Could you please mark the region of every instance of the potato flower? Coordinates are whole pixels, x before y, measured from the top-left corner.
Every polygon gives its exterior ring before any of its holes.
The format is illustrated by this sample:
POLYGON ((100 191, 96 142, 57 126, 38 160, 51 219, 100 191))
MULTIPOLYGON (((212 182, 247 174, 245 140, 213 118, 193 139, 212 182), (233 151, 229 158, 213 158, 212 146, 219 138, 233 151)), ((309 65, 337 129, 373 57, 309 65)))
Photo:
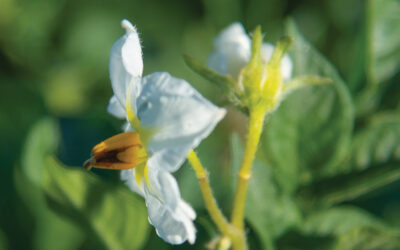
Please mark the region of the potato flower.
MULTIPOLYGON (((244 28, 241 23, 235 22, 220 32, 214 42, 214 50, 209 59, 208 65, 219 73, 232 76, 236 80, 239 76, 241 71, 249 62, 252 54, 251 47, 251 39, 246 33, 244 28)), ((287 54, 282 58, 281 65, 281 72, 283 80, 286 81, 291 78, 292 70, 293 66, 290 58, 287 54)), ((264 42, 261 48, 261 59, 264 64, 268 63, 272 56, 275 47, 272 44, 264 42)))
POLYGON ((225 110, 214 105, 203 97, 188 83, 181 79, 175 78, 164 72, 158 72, 142 77, 143 66, 141 45, 136 29, 128 20, 123 20, 122 25, 126 32, 112 47, 110 58, 110 76, 114 94, 110 100, 108 111, 113 115, 127 121, 125 132, 112 137, 100 143, 93 148, 91 157, 85 165, 86 169, 92 167, 111 169, 121 169, 121 179, 125 181, 132 191, 137 192, 145 198, 150 223, 154 226, 158 235, 167 242, 171 244, 180 244, 187 241, 193 245, 196 231, 193 222, 196 216, 192 208, 181 199, 180 193, 177 182, 171 173, 180 168, 189 152, 200 144, 201 140, 210 134, 216 125, 225 116, 225 110))

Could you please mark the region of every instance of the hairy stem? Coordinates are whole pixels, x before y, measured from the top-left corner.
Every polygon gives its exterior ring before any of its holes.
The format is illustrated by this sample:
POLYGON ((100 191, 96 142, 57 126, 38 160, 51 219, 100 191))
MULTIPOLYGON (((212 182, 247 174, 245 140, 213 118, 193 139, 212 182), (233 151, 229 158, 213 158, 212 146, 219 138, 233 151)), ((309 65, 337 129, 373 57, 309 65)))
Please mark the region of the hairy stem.
POLYGON ((187 157, 187 158, 195 171, 200 187, 205 204, 206 208, 215 224, 216 224, 218 228, 223 234, 228 235, 229 231, 230 224, 222 213, 217 204, 210 187, 207 170, 205 170, 195 152, 191 151, 187 157))
POLYGON ((249 123, 248 134, 244 156, 240 170, 238 176, 238 182, 236 190, 234 199, 232 216, 231 217, 232 225, 242 232, 244 231, 244 212, 248 186, 251 176, 251 170, 252 166, 258 146, 261 133, 265 116, 265 110, 257 107, 250 111, 250 116, 249 123))
POLYGON ((247 249, 245 238, 244 234, 231 225, 222 213, 218 206, 216 201, 214 197, 209 183, 208 174, 202 165, 198 157, 194 151, 192 151, 188 154, 187 158, 194 170, 198 179, 203 198, 206 208, 212 219, 217 226, 221 233, 226 236, 230 239, 235 250, 243 250, 247 249))

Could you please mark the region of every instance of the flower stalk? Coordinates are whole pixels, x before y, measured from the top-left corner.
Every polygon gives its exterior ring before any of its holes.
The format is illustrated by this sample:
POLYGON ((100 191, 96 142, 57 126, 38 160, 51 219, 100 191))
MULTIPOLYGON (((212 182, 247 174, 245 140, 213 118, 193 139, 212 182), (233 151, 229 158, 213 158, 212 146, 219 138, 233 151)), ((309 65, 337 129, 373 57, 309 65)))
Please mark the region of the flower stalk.
POLYGON ((224 237, 225 241, 227 236, 232 243, 233 249, 238 250, 243 250, 247 249, 245 238, 243 231, 237 230, 237 228, 230 224, 219 208, 217 203, 213 195, 209 182, 208 173, 202 165, 197 155, 193 150, 188 154, 187 158, 189 162, 192 166, 196 174, 200 187, 205 205, 208 212, 211 218, 218 228, 221 233, 226 237, 224 237))
POLYGON ((215 199, 212 193, 209 182, 208 174, 202 165, 197 155, 193 150, 188 154, 187 158, 194 170, 198 179, 200 187, 205 204, 206 208, 208 211, 212 219, 215 223, 220 231, 225 235, 229 235, 229 227, 230 227, 229 223, 219 208, 215 199))
POLYGON ((250 110, 250 114, 248 135, 246 145, 244 156, 238 176, 238 182, 235 194, 231 219, 232 225, 242 232, 244 232, 244 212, 247 193, 248 187, 249 182, 251 178, 251 170, 252 166, 258 146, 261 133, 265 117, 265 111, 263 108, 256 106, 254 109, 250 110))
POLYGON ((252 166, 258 146, 263 126, 266 111, 263 106, 255 106, 250 112, 249 127, 245 153, 238 176, 238 183, 235 194, 233 206, 233 210, 230 223, 227 220, 220 210, 212 193, 209 183, 208 174, 202 165, 195 152, 191 151, 187 157, 189 161, 196 173, 206 208, 208 211, 212 219, 222 234, 230 239, 234 250, 243 250, 248 249, 246 241, 246 237, 244 227, 244 212, 246 199, 247 195, 248 185, 251 178, 251 170, 252 166))

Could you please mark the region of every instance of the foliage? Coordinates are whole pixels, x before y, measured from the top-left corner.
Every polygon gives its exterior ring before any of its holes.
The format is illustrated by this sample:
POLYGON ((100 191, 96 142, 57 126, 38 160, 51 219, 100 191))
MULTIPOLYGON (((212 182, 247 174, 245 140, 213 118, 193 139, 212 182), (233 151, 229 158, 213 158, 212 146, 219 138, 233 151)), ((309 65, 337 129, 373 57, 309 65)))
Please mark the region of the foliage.
POLYGON ((145 203, 120 182, 118 174, 99 169, 90 173, 79 167, 89 156, 92 146, 119 131, 121 124, 105 112, 111 92, 107 68, 109 52, 113 43, 122 33, 118 26, 121 18, 127 18, 137 25, 144 45, 145 74, 155 71, 167 71, 190 82, 206 97, 219 105, 233 104, 225 120, 196 150, 210 173, 210 181, 216 198, 225 214, 229 214, 238 170, 243 156, 247 112, 230 88, 233 79, 210 71, 203 64, 212 48, 212 40, 221 29, 234 21, 241 21, 249 32, 261 24, 267 41, 275 43, 282 34, 295 38, 289 54, 294 64, 294 77, 305 82, 330 79, 330 84, 295 90, 287 95, 276 111, 267 118, 253 169, 245 213, 250 249, 400 249, 399 197, 400 185, 400 128, 399 49, 400 5, 398 0, 302 1, 295 2, 270 0, 232 1, 99 1, 31 1, 1 0, 0 5, 0 156, 1 160, 0 249, 203 249, 219 236, 205 209, 194 174, 187 164, 176 174, 183 197, 195 208, 197 214, 196 225, 198 231, 195 245, 170 246, 160 240, 148 222, 145 203), (203 76, 209 74, 204 80, 191 69, 203 76), (303 75, 321 78, 308 78, 303 75))

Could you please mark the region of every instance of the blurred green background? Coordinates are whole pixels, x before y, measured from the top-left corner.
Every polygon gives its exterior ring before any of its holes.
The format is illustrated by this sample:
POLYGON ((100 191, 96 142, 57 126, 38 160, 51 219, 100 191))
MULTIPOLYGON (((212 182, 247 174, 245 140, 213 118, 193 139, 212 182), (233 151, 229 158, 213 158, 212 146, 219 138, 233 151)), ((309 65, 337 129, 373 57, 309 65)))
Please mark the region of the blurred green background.
MULTIPOLYGON (((124 32, 120 26, 121 19, 127 18, 137 26, 142 41, 145 75, 157 71, 168 71, 173 75, 187 80, 206 97, 219 105, 226 104, 217 88, 197 75, 185 65, 182 55, 187 54, 204 63, 213 47, 213 39, 221 29, 235 21, 241 21, 250 33, 258 24, 262 26, 266 41, 275 42, 283 34, 291 34, 296 40, 291 52, 296 74, 317 74, 333 78, 338 87, 306 90, 288 97, 272 118, 264 133, 256 166, 257 172, 247 205, 253 208, 247 218, 249 241, 252 249, 400 249, 400 115, 400 0, 298 0, 195 0, 102 1, 52 0, 0 0, 0 157, 2 165, 0 169, 0 249, 173 249, 156 236, 153 228, 148 225, 144 203, 119 182, 118 172, 98 170, 87 173, 78 168, 63 168, 58 165, 79 166, 89 157, 93 145, 121 131, 121 122, 107 114, 106 109, 112 91, 108 76, 108 62, 111 46, 124 32), (320 51, 326 58, 322 57, 313 47, 320 51)), ((240 163, 246 128, 246 116, 230 107, 228 116, 198 149, 201 160, 211 173, 211 184, 223 210, 229 215, 236 166, 240 163)), ((209 248, 218 235, 204 208, 194 174, 187 163, 177 173, 183 196, 198 212, 196 224, 198 229, 196 249, 209 248)), ((193 249, 188 243, 175 248, 193 249)))

